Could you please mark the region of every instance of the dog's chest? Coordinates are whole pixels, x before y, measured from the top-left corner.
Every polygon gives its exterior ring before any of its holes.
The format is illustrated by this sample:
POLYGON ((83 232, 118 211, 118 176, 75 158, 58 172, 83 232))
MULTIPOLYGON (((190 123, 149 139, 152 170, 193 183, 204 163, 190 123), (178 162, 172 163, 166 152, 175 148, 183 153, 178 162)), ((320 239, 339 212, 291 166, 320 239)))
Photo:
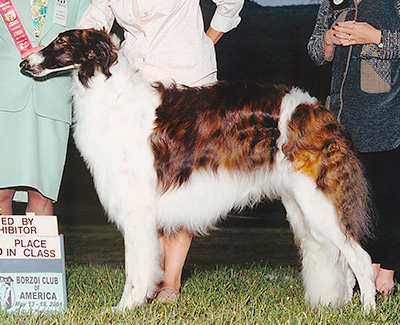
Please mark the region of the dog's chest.
POLYGON ((97 79, 98 83, 92 82, 89 89, 77 88, 74 94, 74 137, 77 147, 81 153, 93 177, 98 194, 101 201, 108 211, 114 210, 119 198, 126 193, 134 192, 138 194, 133 197, 138 197, 144 193, 153 193, 155 186, 155 173, 153 167, 153 157, 148 140, 153 128, 155 116, 155 107, 157 100, 154 96, 153 88, 146 84, 135 84, 136 79, 128 79, 131 83, 123 82, 117 79, 118 74, 114 73, 112 77, 106 80, 97 79))

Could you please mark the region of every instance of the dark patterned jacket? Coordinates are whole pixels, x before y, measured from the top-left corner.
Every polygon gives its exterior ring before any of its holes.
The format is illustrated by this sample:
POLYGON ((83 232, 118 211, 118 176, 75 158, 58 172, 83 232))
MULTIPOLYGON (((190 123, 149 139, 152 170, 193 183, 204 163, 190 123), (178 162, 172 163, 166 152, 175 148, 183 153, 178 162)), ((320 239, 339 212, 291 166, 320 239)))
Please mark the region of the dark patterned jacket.
POLYGON ((357 11, 353 0, 348 0, 347 5, 335 8, 332 7, 329 0, 323 0, 320 7, 314 31, 308 43, 308 51, 310 56, 318 66, 327 63, 324 54, 324 34, 338 20, 354 20, 357 14, 356 20, 360 22, 366 22, 378 29, 382 30, 382 49, 375 44, 357 45, 348 47, 336 46, 332 58, 333 62, 331 88, 329 108, 348 129, 352 134, 358 150, 362 152, 371 152, 391 150, 397 148, 400 144, 400 0, 362 0, 357 6, 357 11), (348 73, 345 72, 348 64, 348 73))

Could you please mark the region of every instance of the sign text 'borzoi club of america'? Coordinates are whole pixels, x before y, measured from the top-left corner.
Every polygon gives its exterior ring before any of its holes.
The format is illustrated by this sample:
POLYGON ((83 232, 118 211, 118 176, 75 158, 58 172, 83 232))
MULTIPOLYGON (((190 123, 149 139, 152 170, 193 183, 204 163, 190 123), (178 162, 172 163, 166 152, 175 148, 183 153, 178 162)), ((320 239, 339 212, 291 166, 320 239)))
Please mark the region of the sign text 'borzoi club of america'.
POLYGON ((0 305, 2 309, 11 312, 27 313, 32 312, 57 312, 65 308, 67 304, 63 236, 58 234, 57 218, 53 216, 39 216, 29 213, 25 216, 0 216, 0 305))

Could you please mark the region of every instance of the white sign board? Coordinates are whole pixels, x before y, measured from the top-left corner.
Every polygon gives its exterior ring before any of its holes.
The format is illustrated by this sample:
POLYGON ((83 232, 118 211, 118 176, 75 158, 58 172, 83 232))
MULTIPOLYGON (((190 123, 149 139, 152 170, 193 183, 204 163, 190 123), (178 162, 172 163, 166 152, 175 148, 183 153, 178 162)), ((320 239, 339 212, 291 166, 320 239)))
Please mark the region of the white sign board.
POLYGON ((38 259, 61 259, 61 252, 60 241, 58 236, 45 237, 23 236, 0 236, 0 259, 21 259, 25 258, 38 259))
POLYGON ((65 268, 65 260, 63 236, 58 234, 57 218, 53 216, 36 216, 32 214, 24 216, 0 216, 0 307, 9 312, 29 313, 34 312, 58 312, 67 307, 65 268))
POLYGON ((0 215, 0 235, 19 235, 50 236, 58 236, 58 231, 57 218, 54 216, 37 216, 36 218, 34 214, 29 213, 25 216, 4 216, 0 215))
POLYGON ((25 273, 14 273, 7 276, 0 276, 0 295, 2 298, 2 308, 9 310, 28 313, 32 310, 47 311, 59 311, 63 306, 63 300, 64 294, 61 286, 59 284, 63 281, 59 273, 36 273, 33 275, 28 275, 25 273))

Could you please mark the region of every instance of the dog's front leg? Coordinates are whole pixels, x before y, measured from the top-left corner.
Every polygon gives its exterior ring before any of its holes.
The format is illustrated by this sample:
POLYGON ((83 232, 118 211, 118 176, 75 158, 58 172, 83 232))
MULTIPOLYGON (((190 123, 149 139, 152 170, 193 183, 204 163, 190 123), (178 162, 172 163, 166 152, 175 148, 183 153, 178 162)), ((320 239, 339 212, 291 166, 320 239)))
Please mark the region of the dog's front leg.
POLYGON ((154 215, 154 208, 150 205, 144 205, 130 211, 125 211, 123 223, 119 225, 124 237, 125 249, 125 265, 126 281, 124 291, 120 302, 116 309, 121 310, 128 309, 143 304, 147 298, 151 298, 155 291, 157 283, 162 279, 162 272, 160 266, 160 252, 154 215))

